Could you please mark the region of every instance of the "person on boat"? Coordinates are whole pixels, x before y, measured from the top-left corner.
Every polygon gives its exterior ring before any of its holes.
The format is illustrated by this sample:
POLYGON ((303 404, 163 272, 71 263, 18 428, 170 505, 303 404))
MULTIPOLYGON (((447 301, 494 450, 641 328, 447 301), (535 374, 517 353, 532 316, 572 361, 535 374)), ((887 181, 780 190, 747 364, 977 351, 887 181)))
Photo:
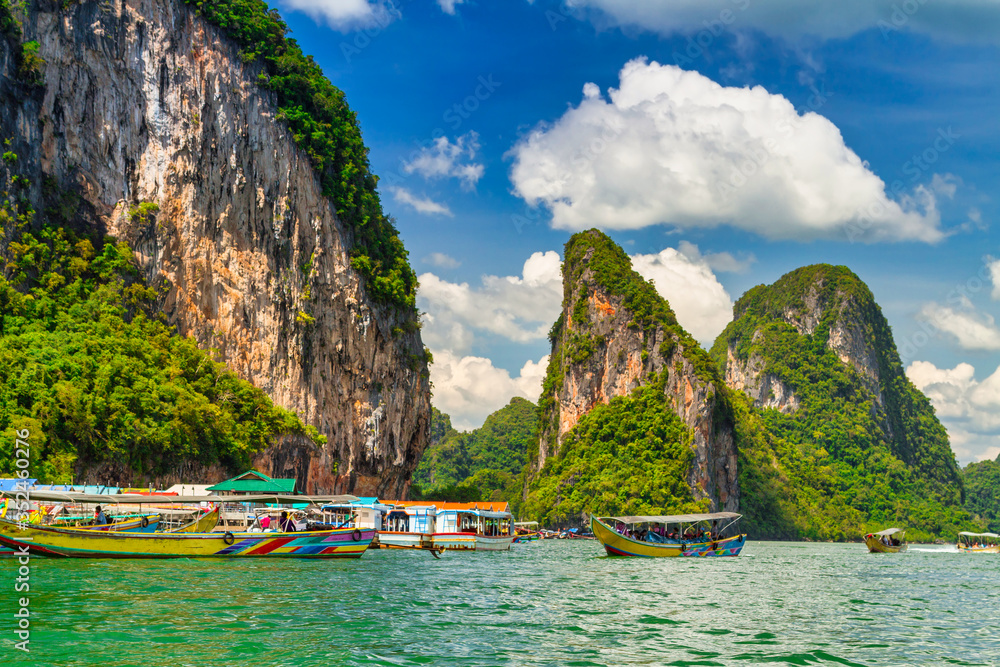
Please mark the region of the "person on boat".
POLYGON ((265 515, 261 518, 260 523, 262 530, 266 530, 270 528, 271 520, 270 516, 265 515))
POLYGON ((287 511, 282 511, 281 516, 279 523, 279 527, 282 532, 295 532, 296 528, 294 522, 288 515, 287 511))
POLYGON ((94 519, 94 525, 106 525, 111 523, 103 511, 100 505, 98 505, 95 510, 94 519))

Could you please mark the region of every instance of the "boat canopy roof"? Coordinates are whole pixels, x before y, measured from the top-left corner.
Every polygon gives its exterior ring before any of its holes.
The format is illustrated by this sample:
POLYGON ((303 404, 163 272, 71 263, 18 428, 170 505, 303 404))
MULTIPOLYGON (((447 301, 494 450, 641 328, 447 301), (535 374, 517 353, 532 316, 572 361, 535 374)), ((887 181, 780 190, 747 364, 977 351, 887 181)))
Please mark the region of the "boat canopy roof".
POLYGON ((670 515, 631 516, 613 517, 601 517, 627 524, 654 523, 695 523, 703 521, 709 521, 729 519, 738 519, 742 517, 742 514, 732 512, 715 512, 717 513, 695 514, 670 515))
POLYGON ((1000 535, 993 533, 985 533, 963 532, 958 533, 960 536, 981 537, 987 537, 996 538, 1000 537, 1000 535))
POLYGON ((539 522, 535 521, 524 521, 520 522, 515 522, 514 525, 517 526, 535 526, 539 525, 539 522))
POLYGON ((886 537, 901 533, 905 533, 904 529, 897 528, 889 528, 879 532, 871 533, 873 535, 882 536, 886 536, 886 537))
MULTIPOLYGON (((194 504, 202 502, 223 503, 276 503, 295 504, 312 503, 321 504, 357 502, 358 497, 347 495, 313 496, 288 494, 214 495, 192 496, 141 494, 91 494, 71 492, 37 491, 28 488, 27 493, 30 500, 52 502, 107 504, 169 504, 173 503, 194 504)), ((0 491, 1 496, 15 497, 15 491, 0 491)))

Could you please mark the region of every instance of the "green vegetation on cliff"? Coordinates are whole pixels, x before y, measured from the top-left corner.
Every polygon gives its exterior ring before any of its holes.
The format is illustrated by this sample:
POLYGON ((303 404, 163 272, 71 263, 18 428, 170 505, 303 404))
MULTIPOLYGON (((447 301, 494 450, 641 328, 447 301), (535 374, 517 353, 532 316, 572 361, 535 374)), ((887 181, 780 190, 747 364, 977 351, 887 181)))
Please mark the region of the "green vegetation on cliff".
POLYGON ((410 492, 414 498, 473 501, 480 500, 506 501, 519 504, 522 485, 521 474, 527 459, 527 451, 534 441, 536 406, 523 398, 514 397, 508 405, 487 417, 482 427, 468 432, 460 432, 452 428, 449 416, 433 408, 431 431, 431 443, 425 451, 414 475, 414 486, 410 492))
POLYGON ((966 499, 965 508, 974 516, 984 522, 990 532, 1000 532, 1000 456, 994 461, 983 461, 967 465, 963 470, 963 476, 966 493, 966 499))
POLYGON ((757 286, 745 294, 734 307, 736 318, 718 338, 711 353, 723 368, 731 345, 741 362, 753 357, 763 361, 762 373, 776 377, 792 390, 800 405, 791 415, 771 409, 755 410, 747 401, 734 399, 740 456, 741 501, 755 535, 762 537, 829 539, 855 539, 866 530, 898 524, 911 528, 910 539, 940 535, 953 536, 969 518, 962 508, 962 484, 946 432, 936 418, 930 402, 906 378, 887 323, 866 285, 845 267, 818 265, 793 271, 771 286, 757 286), (848 329, 868 343, 877 360, 866 376, 842 360, 828 345, 833 328, 848 329), (813 319, 813 334, 801 334, 788 320, 813 319))
POLYGON ((528 496, 521 514, 549 526, 579 524, 584 513, 607 514, 660 514, 667 510, 677 513, 705 510, 708 500, 695 504, 687 480, 687 475, 693 456, 690 431, 668 405, 664 388, 666 371, 652 382, 636 389, 630 395, 613 398, 608 404, 598 404, 566 434, 559 450, 548 457, 541 470, 529 483, 528 496))
MULTIPOLYGON (((563 311, 568 309, 576 287, 580 286, 580 292, 571 309, 572 330, 568 332, 565 314, 561 314, 550 330, 548 337, 552 348, 539 402, 539 428, 547 439, 550 451, 555 449, 558 429, 558 394, 562 388, 567 365, 585 362, 604 341, 589 334, 588 296, 595 288, 622 299, 623 307, 633 315, 628 327, 645 332, 644 342, 653 338, 657 328, 663 329, 665 341, 656 352, 665 357, 671 353, 674 345, 681 344, 684 355, 693 366, 698 377, 709 382, 718 382, 717 369, 712 359, 679 324, 670 306, 657 292, 655 286, 633 270, 629 256, 609 237, 595 228, 572 236, 564 246, 563 279, 564 294, 563 311), (584 273, 589 270, 591 282, 583 280, 584 273)), ((531 458, 538 457, 537 441, 530 450, 531 458)), ((650 351, 643 348, 642 359, 646 359, 650 351)))
MULTIPOLYGON (((641 358, 645 363, 652 353, 667 359, 678 347, 699 380, 718 385, 720 376, 712 359, 679 324, 673 311, 652 284, 633 270, 630 257, 611 238, 596 229, 573 235, 565 245, 563 269, 563 312, 548 334, 552 349, 539 403, 538 421, 541 437, 545 438, 549 455, 540 471, 527 471, 528 488, 522 515, 549 525, 579 524, 587 512, 603 514, 679 512, 707 508, 708 500, 695 504, 687 479, 693 455, 691 431, 676 415, 664 391, 671 368, 642 379, 644 384, 629 395, 613 398, 608 405, 598 404, 559 440, 559 393, 573 365, 585 363, 608 341, 592 333, 589 299, 595 292, 620 301, 622 309, 631 317, 627 328, 643 333, 641 358), (648 341, 656 339, 660 329, 663 341, 657 350, 647 349, 648 341)), ((537 443, 530 452, 533 460, 538 461, 537 443)))
MULTIPOLYGON (((253 454, 269 446, 280 433, 306 433, 316 441, 323 441, 311 427, 304 427, 295 414, 274 406, 266 394, 230 372, 192 339, 176 335, 172 328, 149 316, 159 294, 142 282, 127 245, 110 240, 73 233, 60 215, 72 211, 74 196, 50 191, 53 196, 40 225, 33 211, 15 196, 0 204, 0 257, 5 261, 0 282, 0 476, 14 474, 14 430, 30 430, 30 475, 45 482, 72 483, 76 466, 109 463, 116 469, 154 476, 184 462, 221 463, 231 470, 246 469, 253 454)), ((5 185, 12 191, 20 190, 18 182, 5 185)))
POLYGON ((295 40, 287 37, 289 29, 278 13, 261 0, 183 0, 208 21, 221 28, 240 48, 243 61, 259 63, 263 70, 258 79, 260 87, 275 92, 280 119, 287 124, 295 142, 308 154, 319 176, 325 194, 335 202, 338 215, 353 231, 356 245, 352 250, 352 265, 368 279, 369 288, 376 298, 412 309, 415 303, 416 276, 409 264, 406 251, 391 218, 383 213, 377 189, 377 177, 370 173, 368 155, 355 114, 347 105, 344 94, 329 81, 312 57, 304 55, 295 40))
MULTIPOLYGON (((592 276, 592 283, 587 285, 573 305, 573 325, 584 329, 588 327, 586 296, 597 287, 609 295, 621 297, 623 306, 633 317, 628 327, 647 332, 646 340, 652 339, 652 333, 658 328, 662 328, 667 339, 673 338, 673 343, 683 345, 683 354, 694 367, 698 377, 710 382, 718 379, 717 369, 711 358, 680 325, 668 302, 660 296, 653 284, 634 271, 628 254, 609 237, 598 230, 592 229, 572 236, 564 247, 563 281, 564 287, 564 310, 572 294, 573 287, 584 283, 583 275, 588 269, 592 276)), ((566 324, 561 317, 550 333, 550 338, 555 339, 566 324)), ((658 350, 664 357, 669 353, 669 349, 658 350)))

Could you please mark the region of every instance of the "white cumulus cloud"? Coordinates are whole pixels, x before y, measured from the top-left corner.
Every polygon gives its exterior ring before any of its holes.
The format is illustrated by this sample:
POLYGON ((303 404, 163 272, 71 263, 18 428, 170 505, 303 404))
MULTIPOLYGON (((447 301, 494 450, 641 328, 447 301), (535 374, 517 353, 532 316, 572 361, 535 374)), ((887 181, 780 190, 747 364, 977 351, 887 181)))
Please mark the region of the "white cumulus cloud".
POLYGON ((419 275, 418 305, 424 312, 423 338, 436 356, 441 349, 464 353, 471 346, 474 331, 488 332, 518 343, 527 343, 544 340, 551 325, 558 317, 561 308, 562 290, 559 255, 553 251, 533 253, 525 262, 521 276, 483 276, 481 286, 473 287, 466 283, 455 283, 444 280, 432 273, 419 275))
POLYGON ((457 268, 461 265, 460 261, 444 253, 437 252, 429 254, 425 259, 426 262, 432 265, 440 268, 451 269, 457 268))
POLYGON ((408 174, 415 173, 427 178, 453 177, 459 179, 465 189, 472 189, 485 172, 484 164, 473 162, 480 147, 477 133, 473 131, 458 137, 453 143, 446 137, 439 137, 430 146, 422 148, 413 159, 403 164, 403 171, 408 174))
POLYGON ((456 11, 456 6, 460 5, 465 3, 465 0, 437 0, 439 6, 440 6, 444 13, 451 15, 454 15, 456 11))
POLYGON ((681 243, 680 250, 667 248, 656 254, 640 254, 632 256, 633 269, 646 279, 652 280, 659 294, 667 300, 675 312, 679 323, 707 348, 731 320, 733 303, 730 296, 718 281, 707 261, 693 244, 681 243))
POLYGON ((620 72, 620 88, 608 90, 607 100, 594 83, 586 84, 582 101, 551 124, 540 124, 513 147, 511 177, 515 193, 532 205, 542 204, 551 211, 553 224, 558 229, 580 230, 596 226, 608 229, 635 229, 663 223, 679 228, 711 228, 727 224, 773 239, 807 240, 833 238, 867 241, 906 240, 934 242, 944 238, 932 190, 922 187, 896 201, 887 196, 884 182, 846 145, 837 126, 812 111, 801 116, 784 96, 769 94, 765 89, 724 87, 698 73, 639 59, 628 62, 620 72))
POLYGON ((434 361, 430 370, 433 387, 433 404, 441 411, 450 415, 453 425, 460 430, 479 428, 488 415, 503 407, 516 395, 534 402, 538 400, 548 361, 548 354, 536 362, 530 360, 525 363, 517 377, 512 377, 509 371, 494 367, 491 359, 473 356, 459 356, 447 351, 434 353, 434 361))
POLYGON ((420 196, 403 187, 395 186, 389 188, 395 200, 401 204, 408 205, 414 209, 419 213, 429 215, 443 215, 449 217, 454 217, 450 209, 446 204, 438 203, 429 198, 420 196))
POLYGON ((960 307, 952 307, 934 303, 927 304, 921 309, 919 317, 943 332, 952 335, 960 347, 969 350, 1000 350, 1000 331, 992 315, 981 312, 974 308, 968 299, 963 299, 960 307))
MULTIPOLYGON (((868 29, 879 29, 885 36, 904 31, 913 31, 955 40, 1000 42, 1000 2, 993 0, 823 0, 677 0, 565 0, 571 15, 586 15, 599 25, 629 26, 661 33, 705 33, 715 39, 724 32, 752 29, 794 40, 807 35, 829 38, 844 38, 868 29)), ((712 40, 705 37, 699 43, 712 40)))
POLYGON ((422 312, 422 338, 435 357, 431 370, 434 406, 451 416, 456 428, 468 429, 480 427, 486 416, 507 404, 514 395, 537 401, 547 364, 547 355, 537 362, 528 359, 515 378, 508 370, 495 367, 491 359, 469 354, 479 336, 486 334, 499 337, 515 344, 530 345, 543 341, 561 309, 562 292, 560 255, 553 251, 533 253, 525 262, 520 276, 483 276, 479 286, 446 281, 431 273, 419 275, 418 305, 422 312))
POLYGON ((975 379, 975 368, 967 363, 961 363, 952 369, 939 369, 931 362, 915 361, 906 370, 907 375, 916 387, 927 395, 950 436, 952 448, 962 463, 996 458, 1000 450, 1000 367, 981 383, 975 379))
POLYGON ((1000 300, 1000 260, 987 260, 987 268, 993 285, 991 295, 994 300, 1000 300))
POLYGON ((287 9, 300 11, 310 16, 318 23, 325 23, 332 28, 342 31, 376 26, 385 27, 399 16, 399 12, 392 3, 381 0, 372 1, 366 0, 280 0, 280 4, 287 9))

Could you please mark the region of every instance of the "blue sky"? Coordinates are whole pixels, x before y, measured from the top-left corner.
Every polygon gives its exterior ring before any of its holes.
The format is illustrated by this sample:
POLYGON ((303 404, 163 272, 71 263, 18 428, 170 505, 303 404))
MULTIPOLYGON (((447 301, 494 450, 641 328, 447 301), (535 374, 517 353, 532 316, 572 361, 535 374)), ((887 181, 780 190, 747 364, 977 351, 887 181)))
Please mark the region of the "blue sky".
POLYGON ((1000 0, 792 2, 788 0, 495 0, 457 1, 285 0, 279 7, 304 51, 313 55, 358 114, 386 210, 394 215, 422 284, 418 305, 425 314, 424 338, 434 353, 434 402, 461 427, 474 427, 516 394, 536 399, 548 349, 545 333, 559 311, 558 253, 573 231, 597 226, 618 241, 674 307, 682 324, 708 347, 731 315, 731 305, 746 289, 816 261, 848 265, 870 286, 891 324, 911 379, 933 399, 961 463, 1000 455, 1000 329, 993 320, 1000 295, 1000 251, 996 238, 1000 84, 1000 0))

